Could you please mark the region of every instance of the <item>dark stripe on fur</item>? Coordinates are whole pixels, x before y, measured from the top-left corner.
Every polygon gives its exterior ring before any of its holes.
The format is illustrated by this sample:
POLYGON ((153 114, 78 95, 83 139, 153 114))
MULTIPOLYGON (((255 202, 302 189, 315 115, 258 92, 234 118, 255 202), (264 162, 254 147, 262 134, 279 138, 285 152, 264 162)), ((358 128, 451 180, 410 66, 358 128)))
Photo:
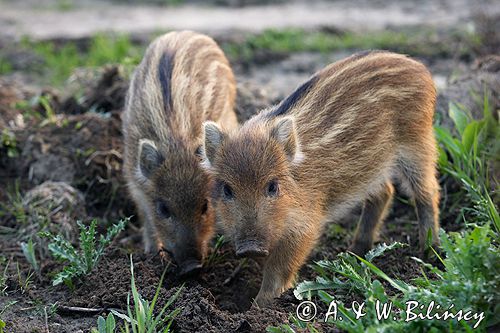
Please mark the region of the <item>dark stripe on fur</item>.
POLYGON ((318 79, 315 75, 311 79, 304 83, 298 88, 290 95, 284 100, 272 111, 268 115, 270 118, 283 115, 287 113, 311 88, 318 79))
POLYGON ((175 53, 167 51, 161 56, 158 69, 159 73, 159 79, 162 92, 164 107, 166 113, 171 112, 173 107, 172 104, 171 86, 172 78, 172 73, 174 65, 174 59, 175 53))

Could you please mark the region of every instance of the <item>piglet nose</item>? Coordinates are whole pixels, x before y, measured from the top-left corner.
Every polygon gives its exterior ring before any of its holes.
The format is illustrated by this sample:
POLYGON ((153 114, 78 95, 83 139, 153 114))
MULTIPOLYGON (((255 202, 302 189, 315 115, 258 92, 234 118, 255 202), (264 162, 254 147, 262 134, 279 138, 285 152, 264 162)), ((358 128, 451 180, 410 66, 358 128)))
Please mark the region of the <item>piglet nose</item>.
POLYGON ((242 242, 236 246, 236 255, 239 257, 249 257, 253 258, 260 257, 265 257, 269 255, 269 251, 263 246, 258 242, 254 241, 246 241, 242 242))
POLYGON ((201 270, 202 269, 202 265, 200 261, 195 259, 191 259, 193 260, 188 260, 180 264, 180 270, 179 274, 184 277, 189 276, 197 275, 201 270))

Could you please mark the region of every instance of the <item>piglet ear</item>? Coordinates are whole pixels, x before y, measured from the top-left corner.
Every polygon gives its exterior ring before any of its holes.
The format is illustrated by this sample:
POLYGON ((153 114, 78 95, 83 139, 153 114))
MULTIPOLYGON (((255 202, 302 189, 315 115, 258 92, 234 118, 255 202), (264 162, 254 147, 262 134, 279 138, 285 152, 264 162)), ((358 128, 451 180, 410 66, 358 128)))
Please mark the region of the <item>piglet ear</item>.
POLYGON ((139 170, 143 177, 149 179, 153 171, 160 167, 165 160, 164 156, 160 153, 153 141, 146 139, 141 139, 139 142, 139 170))
POLYGON ((204 161, 203 165, 208 168, 211 168, 215 158, 216 153, 222 144, 225 136, 221 128, 216 123, 211 121, 208 121, 203 124, 204 130, 204 140, 203 145, 201 151, 201 155, 204 161))
POLYGON ((281 144, 289 161, 293 163, 297 163, 301 161, 303 156, 301 152, 298 137, 295 129, 294 120, 290 117, 285 117, 278 120, 271 130, 271 137, 281 144))

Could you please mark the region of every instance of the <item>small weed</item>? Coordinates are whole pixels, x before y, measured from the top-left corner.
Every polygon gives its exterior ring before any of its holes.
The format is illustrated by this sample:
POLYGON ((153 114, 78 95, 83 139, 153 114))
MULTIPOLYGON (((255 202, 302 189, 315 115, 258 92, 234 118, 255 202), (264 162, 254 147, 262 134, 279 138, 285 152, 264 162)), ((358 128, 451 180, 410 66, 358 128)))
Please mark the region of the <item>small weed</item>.
POLYGON ((2 148, 4 148, 7 152, 7 156, 10 158, 18 157, 19 153, 17 146, 17 142, 15 134, 7 129, 8 128, 4 128, 2 131, 1 137, 1 141, 0 143, 2 148))
POLYGON ((180 287, 177 291, 165 304, 161 310, 156 316, 154 313, 155 307, 166 272, 166 268, 161 277, 154 296, 151 303, 143 298, 138 291, 135 282, 133 261, 131 256, 130 260, 131 270, 131 288, 134 307, 131 306, 130 299, 130 292, 127 298, 127 315, 114 310, 111 310, 113 314, 125 321, 125 332, 142 333, 146 333, 161 332, 165 333, 170 332, 170 327, 174 319, 181 310, 177 308, 167 313, 166 312, 175 300, 177 299, 181 292, 183 287, 180 287))
POLYGON ((29 120, 33 119, 38 121, 42 120, 40 127, 50 124, 54 123, 56 120, 56 115, 54 110, 52 106, 52 97, 49 95, 36 95, 28 100, 24 100, 14 103, 13 107, 22 112, 24 119, 29 120))
POLYGON ((20 191, 20 185, 17 179, 13 186, 8 186, 6 194, 7 198, 6 203, 0 202, 0 217, 5 218, 13 218, 17 224, 24 225, 28 222, 28 218, 23 202, 23 197, 20 191))
POLYGON ((41 278, 40 266, 39 265, 37 260, 36 257, 35 249, 36 243, 33 243, 31 237, 27 243, 23 242, 21 244, 21 248, 24 255, 29 264, 30 264, 36 273, 39 278, 41 278))
MULTIPOLYGON (((58 302, 56 302, 46 305, 43 306, 43 314, 48 318, 50 318, 56 314, 58 309, 58 302)), ((42 313, 41 311, 40 313, 42 313)))
POLYGON ((225 243, 226 241, 224 235, 221 235, 217 236, 213 250, 207 258, 206 262, 206 266, 209 267, 213 266, 217 262, 223 259, 223 254, 220 253, 220 250, 225 243))
POLYGON ((56 116, 51 104, 51 98, 50 96, 40 95, 38 98, 38 102, 40 106, 41 106, 45 113, 46 117, 39 126, 41 127, 45 126, 47 124, 51 124, 55 123, 56 119, 56 116))
POLYGON ((8 286, 7 287, 8 274, 8 270, 10 262, 11 261, 7 261, 4 268, 1 272, 0 277, 0 295, 4 296, 7 294, 7 290, 8 286))
POLYGON ((93 328, 91 333, 114 333, 115 331, 116 324, 115 319, 112 313, 109 313, 106 319, 104 317, 100 316, 98 318, 98 327, 97 329, 93 328))
POLYGON ((20 270, 19 263, 16 263, 16 264, 18 283, 19 288, 22 294, 26 293, 31 287, 32 286, 33 278, 34 273, 32 271, 28 271, 26 277, 23 277, 23 275, 20 270))
POLYGON ((69 263, 61 272, 57 273, 53 281, 53 285, 57 285, 63 282, 72 288, 74 279, 88 274, 96 267, 106 248, 118 233, 124 229, 129 219, 121 219, 118 223, 111 226, 107 231, 106 235, 101 235, 98 241, 96 238, 96 230, 97 221, 93 220, 88 228, 82 222, 77 222, 80 229, 79 242, 78 248, 76 248, 67 240, 60 235, 54 235, 49 232, 42 232, 40 236, 48 238, 50 242, 48 246, 49 250, 55 258, 69 263))

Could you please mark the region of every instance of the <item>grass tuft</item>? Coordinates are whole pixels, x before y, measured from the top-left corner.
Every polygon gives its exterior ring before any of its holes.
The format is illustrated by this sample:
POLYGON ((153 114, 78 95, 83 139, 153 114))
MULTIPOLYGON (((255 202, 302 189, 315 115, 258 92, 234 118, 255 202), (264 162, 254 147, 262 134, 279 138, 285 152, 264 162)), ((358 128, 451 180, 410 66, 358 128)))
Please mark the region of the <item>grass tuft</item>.
POLYGON ((155 310, 163 281, 167 270, 165 269, 161 277, 152 301, 150 302, 144 299, 139 293, 135 282, 134 269, 132 258, 130 256, 131 284, 131 290, 133 303, 132 307, 130 300, 130 292, 127 298, 127 313, 122 313, 112 309, 106 320, 100 316, 98 320, 98 330, 93 329, 93 333, 108 333, 115 332, 115 316, 124 320, 124 329, 120 330, 127 333, 131 332, 136 333, 154 333, 159 332, 166 333, 170 332, 170 328, 174 319, 181 310, 177 308, 167 313, 167 311, 178 297, 182 291, 183 287, 180 287, 174 295, 170 297, 159 312, 155 310))

